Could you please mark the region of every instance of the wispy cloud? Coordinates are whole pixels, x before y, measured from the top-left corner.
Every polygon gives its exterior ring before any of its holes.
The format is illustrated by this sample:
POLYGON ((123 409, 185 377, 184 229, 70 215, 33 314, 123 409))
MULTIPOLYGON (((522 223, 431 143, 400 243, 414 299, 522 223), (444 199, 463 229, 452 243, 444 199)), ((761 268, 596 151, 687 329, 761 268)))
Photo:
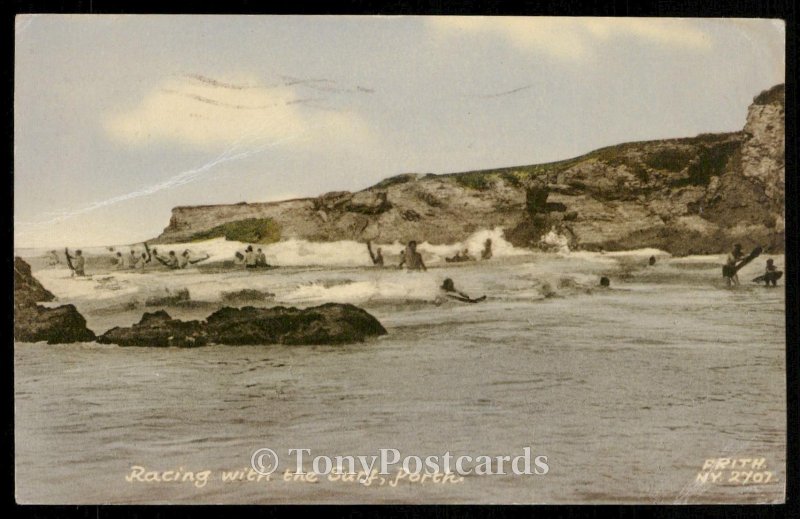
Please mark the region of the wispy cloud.
POLYGON ((197 74, 169 78, 143 99, 138 106, 129 111, 116 114, 104 122, 111 138, 130 145, 142 145, 159 141, 177 141, 210 150, 219 145, 223 145, 223 150, 203 164, 171 175, 166 179, 129 192, 93 202, 77 209, 58 213, 43 213, 44 219, 35 221, 19 221, 15 223, 18 236, 114 205, 173 189, 202 179, 207 180, 224 172, 216 171, 219 166, 246 158, 280 145, 306 143, 317 140, 316 147, 326 148, 334 141, 342 141, 348 146, 362 146, 371 139, 366 126, 357 115, 351 112, 331 110, 307 110, 303 108, 320 98, 299 98, 292 88, 284 85, 270 86, 251 81, 246 83, 221 80, 197 74))
MULTIPOLYGON (((249 135, 255 142, 268 142, 301 133, 309 133, 313 129, 329 129, 323 134, 308 136, 326 142, 348 144, 363 142, 370 133, 362 117, 352 110, 321 110, 314 108, 311 101, 325 101, 327 96, 310 97, 297 91, 302 81, 318 81, 293 78, 277 84, 265 84, 255 80, 239 81, 214 78, 199 73, 164 79, 133 108, 108 114, 104 121, 104 127, 112 139, 130 146, 140 146, 161 143, 177 143, 203 149, 211 149, 229 146, 240 139, 242 135, 249 135)), ((334 93, 338 87, 330 86, 329 90, 334 93)))
POLYGON ((479 36, 499 38, 519 50, 542 52, 553 57, 571 60, 579 60, 594 56, 597 44, 611 41, 616 38, 632 38, 643 42, 698 51, 708 50, 711 45, 710 37, 690 20, 670 18, 581 18, 559 17, 433 17, 427 20, 429 25, 438 35, 471 37, 479 36))

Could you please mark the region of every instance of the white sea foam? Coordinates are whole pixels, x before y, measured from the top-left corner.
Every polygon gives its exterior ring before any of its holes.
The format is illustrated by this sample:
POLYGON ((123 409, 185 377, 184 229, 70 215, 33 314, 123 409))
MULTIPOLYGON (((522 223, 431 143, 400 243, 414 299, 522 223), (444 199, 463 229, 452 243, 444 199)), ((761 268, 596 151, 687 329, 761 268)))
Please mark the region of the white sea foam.
POLYGON ((552 228, 551 230, 540 239, 540 242, 545 248, 563 253, 567 253, 570 252, 569 243, 569 238, 560 234, 552 228))
MULTIPOLYGON (((294 238, 267 245, 253 245, 254 248, 261 248, 265 254, 269 263, 278 266, 312 266, 359 267, 372 265, 365 243, 349 240, 329 242, 313 242, 294 238)), ((487 239, 492 239, 493 258, 500 258, 530 254, 530 251, 516 248, 503 238, 503 229, 498 227, 492 230, 486 229, 475 232, 464 241, 448 244, 433 245, 427 242, 418 243, 417 250, 421 253, 426 264, 444 263, 446 258, 466 248, 472 256, 479 258, 487 239)), ((219 238, 190 244, 164 244, 158 245, 160 255, 172 250, 178 253, 188 249, 197 256, 208 255, 209 259, 204 264, 233 260, 236 252, 243 252, 249 244, 219 238)), ((387 261, 397 262, 406 244, 395 242, 393 243, 373 243, 373 251, 380 247, 387 261)))
POLYGON ((141 288, 137 282, 140 276, 123 272, 112 275, 102 275, 83 277, 72 277, 70 269, 64 268, 44 269, 33 272, 34 277, 40 281, 42 285, 58 297, 73 300, 107 300, 136 294, 141 288))
MULTIPOLYGON (((434 302, 440 297, 439 286, 446 277, 453 278, 458 289, 476 297, 486 294, 495 299, 524 300, 582 292, 598 285, 600 276, 609 276, 614 287, 623 279, 659 282, 720 283, 718 267, 724 260, 724 255, 676 258, 656 249, 608 252, 568 251, 548 253, 515 248, 504 239, 501 228, 478 231, 462 242, 443 245, 420 243, 418 247, 430 269, 426 272, 409 272, 394 268, 404 247, 403 243, 373 244, 382 248, 386 261, 386 268, 373 268, 365 245, 354 241, 320 242, 290 239, 262 247, 270 263, 280 268, 267 270, 247 270, 242 267, 223 268, 223 262, 230 262, 237 251, 242 252, 248 244, 217 239, 187 244, 162 244, 158 246, 160 254, 188 249, 196 256, 209 255, 208 261, 182 270, 151 268, 145 272, 113 269, 110 260, 115 253, 105 248, 84 249, 87 256, 87 278, 71 277, 67 267, 44 268, 41 260, 33 262, 35 276, 62 301, 102 306, 142 302, 151 296, 188 289, 192 301, 220 303, 224 292, 252 289, 274 294, 269 303, 299 305, 335 302, 359 304, 421 302, 434 302), (493 260, 447 264, 446 258, 465 248, 478 258, 487 238, 492 240, 493 260), (658 258, 655 267, 647 267, 650 255, 658 258), (205 269, 206 265, 219 268, 205 269)), ((740 277, 745 281, 763 272, 763 262, 754 262, 743 269, 740 277)), ((781 255, 776 260, 781 267, 781 255)))

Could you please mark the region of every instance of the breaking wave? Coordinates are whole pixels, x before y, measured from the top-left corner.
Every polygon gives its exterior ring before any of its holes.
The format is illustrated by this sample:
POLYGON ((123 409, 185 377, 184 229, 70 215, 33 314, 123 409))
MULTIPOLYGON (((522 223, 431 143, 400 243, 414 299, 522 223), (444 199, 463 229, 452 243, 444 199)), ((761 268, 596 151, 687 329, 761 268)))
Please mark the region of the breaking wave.
MULTIPOLYGON (((269 263, 279 266, 300 267, 316 266, 333 267, 363 267, 372 265, 365 243, 348 240, 329 242, 313 242, 301 239, 289 239, 268 245, 253 245, 254 248, 261 248, 266 256, 269 263)), ((417 249, 423 256, 423 260, 429 265, 445 263, 445 258, 452 256, 466 248, 473 257, 480 258, 486 240, 491 238, 493 258, 500 258, 530 254, 529 251, 516 248, 503 238, 503 230, 499 227, 491 230, 480 230, 469 236, 466 240, 449 244, 436 245, 425 242, 418 243, 417 249)), ((209 259, 204 264, 216 263, 233 260, 236 252, 243 252, 248 244, 220 238, 191 244, 163 244, 158 246, 159 250, 180 252, 187 249, 198 255, 208 255, 209 259)), ((392 243, 373 243, 373 249, 381 248, 387 264, 397 264, 406 245, 397 241, 392 243)))

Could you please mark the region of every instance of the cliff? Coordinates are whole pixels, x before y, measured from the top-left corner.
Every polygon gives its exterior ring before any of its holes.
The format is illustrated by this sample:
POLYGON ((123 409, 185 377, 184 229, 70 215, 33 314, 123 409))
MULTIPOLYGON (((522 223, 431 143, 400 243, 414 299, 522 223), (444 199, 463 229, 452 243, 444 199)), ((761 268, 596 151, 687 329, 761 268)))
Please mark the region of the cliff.
POLYGON ((414 240, 435 243, 454 243, 480 229, 502 227, 508 240, 518 246, 537 246, 542 235, 554 228, 569 238, 573 248, 614 250, 654 246, 675 254, 719 253, 729 249, 732 242, 740 242, 745 248, 761 245, 774 252, 784 250, 784 85, 778 85, 756 97, 748 110, 746 126, 740 133, 706 134, 690 138, 628 143, 601 149, 573 159, 553 163, 441 175, 402 174, 359 192, 333 192, 314 198, 278 202, 174 208, 169 225, 155 242, 186 242, 226 234, 240 222, 247 221, 248 230, 263 225, 268 232, 252 234, 250 241, 265 243, 279 239, 300 238, 315 241, 352 240, 386 242, 414 240))

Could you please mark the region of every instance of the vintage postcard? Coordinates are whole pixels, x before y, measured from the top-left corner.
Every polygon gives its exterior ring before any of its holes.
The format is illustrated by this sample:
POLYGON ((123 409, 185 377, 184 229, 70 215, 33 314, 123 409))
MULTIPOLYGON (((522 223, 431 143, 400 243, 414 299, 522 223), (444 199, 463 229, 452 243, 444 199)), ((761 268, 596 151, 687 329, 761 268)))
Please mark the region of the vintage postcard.
POLYGON ((15 27, 14 178, 14 318, 15 490, 18 503, 73 504, 130 503, 784 503, 786 480, 784 185, 785 24, 774 19, 347 16, 17 15, 15 27))

